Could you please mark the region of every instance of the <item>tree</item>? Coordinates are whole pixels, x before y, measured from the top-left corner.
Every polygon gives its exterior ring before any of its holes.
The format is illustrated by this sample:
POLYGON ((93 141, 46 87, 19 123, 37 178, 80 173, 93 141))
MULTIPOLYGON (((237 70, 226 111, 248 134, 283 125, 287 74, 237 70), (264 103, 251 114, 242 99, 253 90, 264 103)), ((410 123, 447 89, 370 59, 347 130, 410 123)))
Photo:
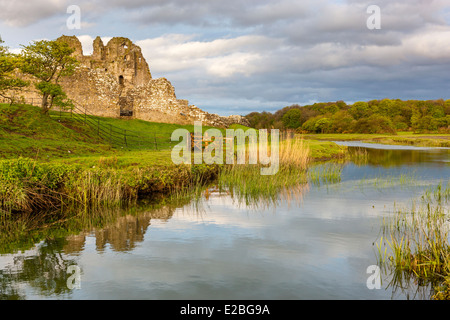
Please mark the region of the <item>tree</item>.
POLYGON ((385 116, 392 118, 397 115, 398 115, 399 111, 396 107, 396 103, 394 100, 388 99, 383 99, 383 100, 379 102, 376 113, 385 116))
POLYGON ((363 102, 359 101, 359 102, 354 103, 349 110, 349 112, 354 118, 354 119, 358 120, 362 118, 367 117, 370 115, 370 110, 369 105, 367 102, 363 102))
POLYGON ((12 91, 25 87, 29 83, 14 76, 14 72, 17 68, 19 63, 19 58, 15 55, 8 52, 8 48, 2 45, 3 41, 0 37, 0 96, 9 100, 10 100, 11 104, 14 102, 14 92, 12 91))
POLYGON ((327 131, 331 126, 332 124, 331 120, 323 116, 319 115, 308 120, 302 125, 302 129, 309 132, 318 133, 323 133, 327 131))
POLYGON ((371 134, 378 133, 387 133, 396 134, 395 128, 391 120, 387 116, 376 114, 374 114, 369 117, 359 119, 356 123, 355 126, 354 132, 359 133, 367 133, 371 134))
POLYGON ((326 133, 328 132, 332 125, 332 121, 328 118, 324 117, 325 118, 318 119, 316 122, 314 127, 315 131, 315 132, 326 133))
POLYGON ((75 51, 66 42, 56 41, 40 40, 42 41, 35 41, 31 44, 27 46, 23 46, 21 67, 22 71, 33 76, 38 80, 35 84, 36 89, 42 94, 42 101, 41 105, 43 114, 47 114, 54 104, 61 106, 70 105, 71 101, 67 97, 58 82, 61 77, 68 76, 73 74, 77 65, 77 60, 70 55, 75 51))
POLYGON ((446 100, 445 103, 444 107, 444 111, 446 115, 450 115, 450 100, 446 100))
POLYGON ((324 114, 331 113, 329 114, 334 114, 340 110, 338 106, 335 104, 331 104, 326 106, 323 108, 323 112, 324 114))
POLYGON ((285 128, 294 129, 296 129, 301 126, 301 111, 298 109, 293 108, 286 112, 282 118, 282 121, 285 128))
POLYGON ((353 131, 354 123, 357 121, 345 110, 341 110, 339 111, 333 115, 332 120, 332 126, 331 131, 337 133, 349 133, 353 131))

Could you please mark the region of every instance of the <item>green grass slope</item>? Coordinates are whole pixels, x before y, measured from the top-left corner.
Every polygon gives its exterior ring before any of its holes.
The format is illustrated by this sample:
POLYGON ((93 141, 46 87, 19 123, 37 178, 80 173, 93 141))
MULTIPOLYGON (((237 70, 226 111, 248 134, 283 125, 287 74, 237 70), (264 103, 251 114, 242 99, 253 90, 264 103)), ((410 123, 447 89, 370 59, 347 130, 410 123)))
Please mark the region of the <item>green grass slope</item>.
POLYGON ((43 159, 57 157, 62 157, 93 154, 110 151, 111 147, 103 141, 99 141, 90 127, 69 123, 65 125, 42 114, 39 107, 24 105, 16 105, 0 104, 0 158, 4 159, 8 158, 29 157, 43 159))
MULTIPOLYGON (((0 159, 9 159, 23 157, 27 157, 43 161, 55 161, 70 164, 75 163, 93 167, 101 163, 106 163, 116 166, 136 166, 162 164, 168 164, 170 160, 170 148, 179 142, 170 142, 171 136, 173 131, 180 128, 193 132, 195 126, 152 122, 136 119, 129 119, 111 118, 88 115, 72 115, 68 112, 50 111, 50 116, 43 115, 39 107, 27 105, 18 105, 0 104, 0 159), (127 134, 127 145, 124 144, 124 134, 127 134), (113 140, 108 135, 111 129, 113 133, 113 140), (102 128, 103 134, 99 134, 98 127, 102 128)), ((203 126, 203 131, 212 127, 203 126)))

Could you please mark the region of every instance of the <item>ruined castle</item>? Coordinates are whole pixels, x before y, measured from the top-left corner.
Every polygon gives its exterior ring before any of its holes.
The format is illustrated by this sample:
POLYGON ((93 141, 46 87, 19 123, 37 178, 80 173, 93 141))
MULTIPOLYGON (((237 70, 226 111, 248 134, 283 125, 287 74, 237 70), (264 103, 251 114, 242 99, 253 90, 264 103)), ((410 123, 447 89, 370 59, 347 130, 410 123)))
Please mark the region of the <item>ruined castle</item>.
MULTIPOLYGON (((201 121, 206 125, 221 127, 227 127, 234 123, 248 125, 247 120, 241 116, 234 116, 224 117, 206 112, 190 104, 187 100, 177 99, 174 88, 166 78, 153 79, 148 64, 144 58, 140 48, 127 38, 119 37, 114 37, 105 45, 99 36, 93 42, 93 55, 84 55, 81 42, 76 36, 62 36, 56 40, 65 42, 75 49, 73 55, 80 63, 74 75, 61 79, 60 83, 69 98, 73 100, 78 107, 86 109, 89 113, 100 116, 113 117, 133 118, 156 122, 184 124, 191 124, 195 121, 201 121)), ((31 94, 38 97, 36 92, 31 94)))

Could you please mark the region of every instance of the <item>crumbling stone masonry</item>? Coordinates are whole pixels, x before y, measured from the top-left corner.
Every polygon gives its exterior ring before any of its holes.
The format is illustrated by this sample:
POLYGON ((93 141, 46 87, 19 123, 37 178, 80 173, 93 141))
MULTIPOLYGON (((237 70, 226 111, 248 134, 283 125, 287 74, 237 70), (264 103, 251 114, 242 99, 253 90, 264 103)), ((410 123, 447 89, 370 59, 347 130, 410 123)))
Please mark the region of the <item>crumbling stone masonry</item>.
MULTIPOLYGON (((221 127, 227 127, 234 123, 248 125, 247 120, 240 116, 222 117, 218 115, 208 113, 192 105, 187 100, 177 99, 174 88, 166 78, 153 79, 148 65, 142 54, 141 49, 126 38, 120 37, 112 38, 105 46, 99 36, 93 41, 93 54, 88 56, 83 55, 82 44, 76 36, 63 36, 56 40, 65 42, 75 49, 74 55, 80 63, 74 75, 59 80, 69 98, 73 100, 78 107, 85 108, 90 113, 99 116, 133 118, 156 122, 184 124, 192 124, 197 120, 201 120, 206 125, 221 127)), ((36 91, 26 92, 26 98, 40 98, 36 91)))

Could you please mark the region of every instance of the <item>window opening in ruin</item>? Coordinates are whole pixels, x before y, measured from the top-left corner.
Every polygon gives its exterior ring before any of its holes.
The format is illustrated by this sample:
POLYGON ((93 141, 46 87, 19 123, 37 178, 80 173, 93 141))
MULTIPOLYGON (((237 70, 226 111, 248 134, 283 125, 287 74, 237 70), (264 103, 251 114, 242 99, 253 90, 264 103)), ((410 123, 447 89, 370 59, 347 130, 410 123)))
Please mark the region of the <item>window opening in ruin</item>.
POLYGON ((124 85, 124 79, 123 75, 120 75, 119 78, 119 83, 120 85, 124 85))

